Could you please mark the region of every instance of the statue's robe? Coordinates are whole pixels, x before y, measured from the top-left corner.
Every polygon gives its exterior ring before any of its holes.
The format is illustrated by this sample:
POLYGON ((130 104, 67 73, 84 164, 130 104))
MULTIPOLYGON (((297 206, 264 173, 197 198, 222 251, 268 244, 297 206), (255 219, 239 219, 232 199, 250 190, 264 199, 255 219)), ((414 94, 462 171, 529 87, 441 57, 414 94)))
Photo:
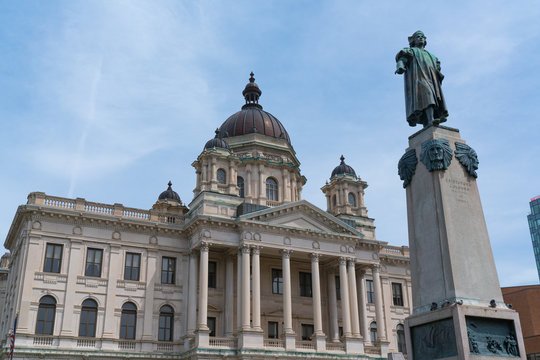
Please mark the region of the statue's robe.
POLYGON ((406 68, 404 75, 405 98, 407 119, 410 126, 414 126, 417 124, 426 124, 427 120, 423 110, 430 106, 434 107, 434 118, 440 122, 445 122, 448 113, 441 87, 441 83, 444 77, 440 71, 440 63, 438 59, 427 51, 416 47, 402 49, 396 56, 396 61, 402 61, 406 68))

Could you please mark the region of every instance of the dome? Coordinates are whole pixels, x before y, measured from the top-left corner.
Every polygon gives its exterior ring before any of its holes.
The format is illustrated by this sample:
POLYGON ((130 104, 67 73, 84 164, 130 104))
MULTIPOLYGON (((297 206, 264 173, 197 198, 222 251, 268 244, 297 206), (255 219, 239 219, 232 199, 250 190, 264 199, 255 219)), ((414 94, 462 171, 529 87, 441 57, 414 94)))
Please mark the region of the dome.
POLYGON ((215 134, 216 134, 214 138, 210 140, 205 144, 204 149, 219 148, 230 150, 230 148, 228 144, 219 136, 219 129, 216 129, 215 134))
POLYGON ((255 82, 253 71, 248 83, 242 93, 244 96, 246 103, 242 106, 242 110, 232 115, 223 123, 219 129, 219 137, 224 138, 243 135, 253 133, 258 133, 263 135, 286 140, 290 143, 290 139, 286 130, 282 124, 278 119, 268 112, 264 111, 258 101, 262 92, 255 82))
POLYGON ((343 155, 341 155, 340 160, 341 160, 340 165, 334 168, 333 172, 332 170, 331 178, 338 175, 350 175, 355 177, 356 178, 357 176, 353 168, 345 163, 344 160, 345 159, 343 155))
POLYGON ((164 191, 159 195, 158 200, 174 200, 180 202, 181 202, 181 200, 179 196, 176 192, 172 190, 172 183, 173 182, 169 181, 167 190, 164 191))

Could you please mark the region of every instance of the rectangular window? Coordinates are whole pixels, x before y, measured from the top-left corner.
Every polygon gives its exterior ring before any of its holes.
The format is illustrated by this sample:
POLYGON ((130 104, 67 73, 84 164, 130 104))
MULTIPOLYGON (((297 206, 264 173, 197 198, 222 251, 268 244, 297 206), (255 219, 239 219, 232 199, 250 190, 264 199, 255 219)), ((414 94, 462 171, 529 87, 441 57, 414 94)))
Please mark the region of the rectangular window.
POLYGON ((278 322, 274 322, 270 321, 268 323, 268 338, 271 339, 276 339, 279 337, 278 328, 278 322))
POLYGON ((101 249, 96 249, 88 248, 87 253, 85 272, 85 276, 100 277, 101 275, 102 262, 103 250, 101 249))
POLYGON ((125 269, 124 274, 124 280, 129 280, 138 281, 139 279, 140 267, 140 263, 141 255, 136 253, 126 253, 125 269))
POLYGON ((211 337, 215 337, 216 335, 216 318, 214 317, 208 317, 207 320, 207 325, 210 331, 209 336, 211 337))
POLYGON ((393 304, 396 306, 403 306, 403 300, 402 289, 402 285, 399 283, 392 283, 392 284, 393 304))
POLYGON ((311 336, 313 335, 314 330, 314 326, 311 324, 301 324, 301 332, 302 340, 306 341, 307 340, 311 340, 311 336))
POLYGON ((344 327, 340 326, 338 328, 338 333, 340 338, 343 337, 343 328, 344 327))
POLYGON ((335 282, 336 294, 336 298, 337 300, 341 300, 341 291, 340 276, 338 275, 339 276, 335 276, 335 282))
POLYGON ((366 280, 366 290, 367 302, 370 303, 374 303, 374 287, 373 280, 366 280))
POLYGON ((211 288, 216 288, 216 283, 217 267, 217 263, 214 261, 209 261, 208 264, 208 287, 211 288))
POLYGON ((62 256, 63 245, 57 244, 52 244, 48 243, 46 247, 46 251, 45 258, 44 267, 43 271, 45 272, 60 273, 61 268, 62 256))
POLYGON ((162 284, 175 284, 176 258, 166 257, 162 257, 161 281, 162 284))
POLYGON ((280 269, 272 269, 272 293, 275 294, 283 294, 283 279, 282 270, 280 269))
POLYGON ((311 273, 301 272, 299 273, 300 295, 301 296, 308 297, 312 297, 312 286, 311 279, 312 281, 311 273))

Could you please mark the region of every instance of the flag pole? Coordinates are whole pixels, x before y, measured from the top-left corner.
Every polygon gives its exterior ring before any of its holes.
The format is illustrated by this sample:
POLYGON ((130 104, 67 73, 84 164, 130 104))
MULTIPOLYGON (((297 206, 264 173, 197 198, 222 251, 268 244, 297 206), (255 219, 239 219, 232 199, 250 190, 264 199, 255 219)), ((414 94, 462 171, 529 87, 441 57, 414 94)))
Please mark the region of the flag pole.
POLYGON ((17 312, 14 322, 14 326, 11 335, 10 353, 9 360, 12 360, 14 352, 15 344, 16 331, 19 314, 19 312, 17 312))

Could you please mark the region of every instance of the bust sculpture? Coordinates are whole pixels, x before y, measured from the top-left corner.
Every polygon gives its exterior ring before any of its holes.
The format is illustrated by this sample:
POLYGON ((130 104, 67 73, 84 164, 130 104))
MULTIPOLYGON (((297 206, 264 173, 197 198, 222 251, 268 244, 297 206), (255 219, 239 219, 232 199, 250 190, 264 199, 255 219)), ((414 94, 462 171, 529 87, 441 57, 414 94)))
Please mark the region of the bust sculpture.
POLYGON ((416 126, 416 124, 421 124, 426 127, 446 121, 448 113, 441 87, 441 84, 444 77, 440 71, 441 69, 439 60, 435 56, 424 49, 426 44, 426 38, 422 31, 416 31, 413 35, 408 38, 409 44, 409 48, 405 48, 396 55, 396 74, 404 74, 405 99, 407 120, 410 126, 416 126))

